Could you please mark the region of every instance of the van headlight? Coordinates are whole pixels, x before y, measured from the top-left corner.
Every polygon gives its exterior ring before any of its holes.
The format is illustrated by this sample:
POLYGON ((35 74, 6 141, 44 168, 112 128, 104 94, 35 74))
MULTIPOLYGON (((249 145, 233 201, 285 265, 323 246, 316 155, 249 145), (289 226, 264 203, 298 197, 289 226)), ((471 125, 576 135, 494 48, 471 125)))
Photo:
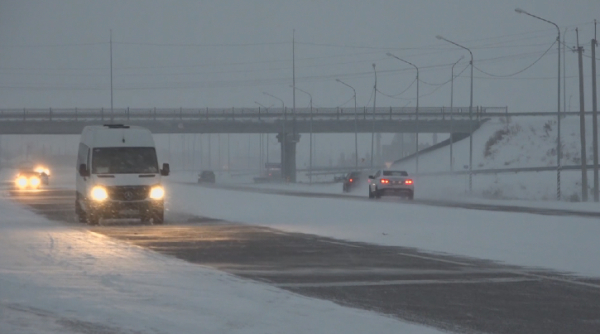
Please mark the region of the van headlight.
POLYGON ((96 201, 103 201, 107 199, 108 198, 108 194, 105 188, 100 186, 97 186, 93 188, 91 192, 91 198, 96 201))
POLYGON ((163 187, 161 186, 156 186, 151 188, 150 195, 149 197, 154 200, 160 200, 164 198, 165 192, 163 187))

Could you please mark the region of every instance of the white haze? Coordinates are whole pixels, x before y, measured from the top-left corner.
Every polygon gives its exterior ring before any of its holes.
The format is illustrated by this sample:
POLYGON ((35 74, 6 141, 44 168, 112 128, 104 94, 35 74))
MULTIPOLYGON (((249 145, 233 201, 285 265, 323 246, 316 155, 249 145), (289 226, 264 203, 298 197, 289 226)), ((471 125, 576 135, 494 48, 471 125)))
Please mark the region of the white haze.
MULTIPOLYGON (((600 12, 600 2, 593 0, 555 0, 489 1, 477 0, 365 1, 229 1, 155 0, 137 1, 29 0, 0 1, 0 108, 110 107, 109 30, 113 29, 114 107, 237 107, 256 107, 255 101, 268 106, 279 106, 280 102, 262 94, 263 90, 284 99, 286 106, 292 106, 292 30, 296 29, 296 85, 313 94, 315 106, 336 107, 351 99, 353 92, 335 81, 338 77, 357 89, 358 106, 371 105, 373 82, 372 62, 377 64, 379 89, 386 94, 398 94, 414 80, 415 71, 409 66, 385 55, 390 52, 421 67, 421 80, 430 83, 442 83, 450 78, 450 64, 465 54, 465 59, 455 67, 458 73, 468 65, 467 53, 435 38, 438 34, 472 48, 476 66, 491 73, 506 75, 522 69, 535 61, 556 39, 556 29, 550 25, 513 11, 517 6, 557 23, 563 28, 580 28, 580 40, 590 56, 590 42, 594 31, 593 20, 600 12)), ((556 48, 550 52, 528 71, 510 78, 498 79, 475 71, 475 105, 508 106, 510 110, 540 111, 556 109, 556 48)), ((439 88, 421 83, 421 106, 449 106, 450 85, 439 88)), ((567 52, 567 101, 572 94, 572 110, 578 108, 575 53, 567 52)), ((414 84, 399 100, 377 95, 377 106, 415 106, 415 88, 414 84)), ((466 106, 469 100, 469 73, 467 69, 455 83, 455 105, 466 106)), ((590 102, 590 58, 585 58, 587 97, 590 102)), ((296 95, 296 107, 308 107, 308 98, 302 92, 296 95)), ((575 44, 574 30, 565 37, 569 47, 575 44)), ((344 106, 354 107, 350 101, 344 106)))

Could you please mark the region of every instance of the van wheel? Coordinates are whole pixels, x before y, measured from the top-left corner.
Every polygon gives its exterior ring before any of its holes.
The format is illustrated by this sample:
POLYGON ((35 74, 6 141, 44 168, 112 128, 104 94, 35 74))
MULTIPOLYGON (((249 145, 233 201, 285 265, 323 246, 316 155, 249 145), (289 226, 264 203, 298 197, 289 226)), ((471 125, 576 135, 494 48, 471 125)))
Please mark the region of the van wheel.
POLYGON ((88 222, 87 221, 87 220, 85 212, 82 210, 78 201, 76 201, 75 204, 75 212, 79 222, 82 223, 88 222))
POLYGON ((368 195, 369 193, 369 198, 372 199, 375 197, 373 193, 369 187, 369 191, 368 195))
POLYGON ((156 225, 160 225, 164 224, 164 210, 159 210, 161 211, 155 211, 152 217, 153 219, 153 224, 156 225))

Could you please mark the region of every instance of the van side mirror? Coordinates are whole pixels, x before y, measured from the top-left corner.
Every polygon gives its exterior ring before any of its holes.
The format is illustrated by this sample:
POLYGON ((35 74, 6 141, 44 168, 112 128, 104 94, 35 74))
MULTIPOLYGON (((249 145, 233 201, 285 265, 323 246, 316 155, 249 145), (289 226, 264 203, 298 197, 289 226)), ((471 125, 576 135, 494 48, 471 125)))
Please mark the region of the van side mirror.
POLYGON ((90 175, 90 173, 85 164, 80 164, 79 167, 79 172, 80 176, 85 177, 89 177, 90 175))
POLYGON ((163 163, 163 164, 162 168, 160 172, 161 176, 168 176, 170 173, 170 165, 167 163, 163 163))
POLYGON ((373 175, 369 175, 368 178, 370 179, 374 179, 374 176, 373 175))

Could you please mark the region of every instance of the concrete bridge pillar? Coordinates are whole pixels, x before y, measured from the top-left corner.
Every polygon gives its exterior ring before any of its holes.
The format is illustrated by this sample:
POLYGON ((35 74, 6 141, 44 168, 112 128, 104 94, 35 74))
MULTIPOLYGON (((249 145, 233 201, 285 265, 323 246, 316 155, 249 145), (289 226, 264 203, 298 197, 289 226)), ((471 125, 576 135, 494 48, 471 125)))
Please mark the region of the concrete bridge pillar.
POLYGON ((296 146, 300 139, 300 134, 284 133, 280 133, 276 136, 281 146, 281 156, 282 176, 285 181, 296 183, 296 146))

